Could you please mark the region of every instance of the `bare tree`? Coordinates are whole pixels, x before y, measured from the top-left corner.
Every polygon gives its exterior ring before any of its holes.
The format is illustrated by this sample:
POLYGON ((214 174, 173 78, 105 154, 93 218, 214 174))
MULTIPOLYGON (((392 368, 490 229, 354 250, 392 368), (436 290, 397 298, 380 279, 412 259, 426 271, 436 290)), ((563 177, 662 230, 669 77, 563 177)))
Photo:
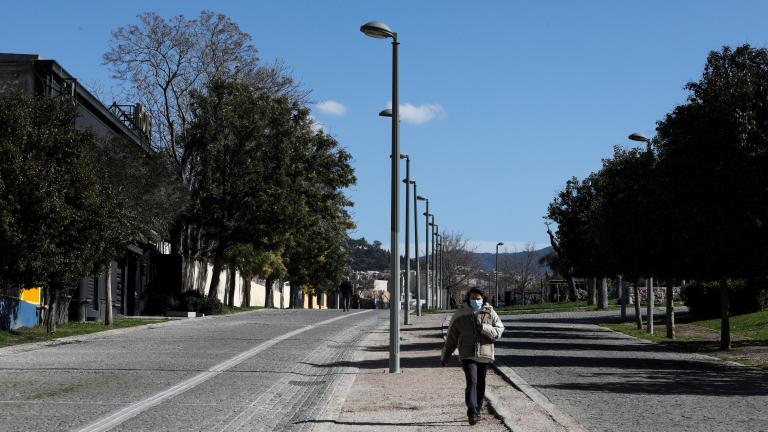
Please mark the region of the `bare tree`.
POLYGON ((442 243, 444 264, 443 265, 443 277, 445 289, 452 293, 463 287, 471 279, 475 277, 482 272, 482 262, 480 258, 476 253, 476 248, 469 245, 469 240, 465 239, 461 233, 455 232, 442 232, 442 243))
POLYGON ((195 91, 202 91, 208 83, 215 79, 241 79, 255 70, 258 62, 257 49, 251 44, 252 36, 240 30, 237 24, 225 15, 203 10, 198 18, 186 19, 182 14, 166 20, 152 11, 138 14, 139 23, 117 28, 113 31, 108 51, 103 55, 104 63, 110 66, 113 78, 126 82, 128 86, 124 96, 142 103, 151 113, 153 119, 162 119, 152 130, 153 143, 157 149, 167 151, 176 167, 179 176, 187 185, 190 179, 180 138, 189 123, 190 107, 190 96, 195 91))
POLYGON ((500 256, 499 270, 503 276, 503 280, 508 284, 512 284, 512 289, 521 293, 528 292, 540 278, 542 273, 542 264, 537 257, 535 246, 533 243, 528 243, 520 250, 515 249, 514 253, 509 253, 506 249, 504 254, 500 256))

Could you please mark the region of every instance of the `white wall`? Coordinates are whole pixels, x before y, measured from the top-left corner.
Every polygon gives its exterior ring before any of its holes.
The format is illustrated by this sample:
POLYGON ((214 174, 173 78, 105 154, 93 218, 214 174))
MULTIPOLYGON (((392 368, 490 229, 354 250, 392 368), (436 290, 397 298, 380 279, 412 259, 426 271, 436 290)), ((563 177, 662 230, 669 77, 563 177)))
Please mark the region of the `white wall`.
MULTIPOLYGON (((213 264, 197 261, 192 271, 193 284, 207 296, 213 272, 213 264)), ((255 278, 250 281, 250 306, 265 306, 266 298, 266 288, 264 285, 264 280, 260 278, 255 278)), ((275 307, 280 308, 287 308, 289 305, 289 287, 288 283, 284 283, 281 291, 279 284, 275 284, 273 293, 275 307)), ((234 305, 238 307, 242 306, 243 290, 243 279, 237 271, 235 281, 234 305)), ((229 277, 229 272, 225 270, 220 273, 218 287, 218 299, 225 303, 226 288, 229 277)))

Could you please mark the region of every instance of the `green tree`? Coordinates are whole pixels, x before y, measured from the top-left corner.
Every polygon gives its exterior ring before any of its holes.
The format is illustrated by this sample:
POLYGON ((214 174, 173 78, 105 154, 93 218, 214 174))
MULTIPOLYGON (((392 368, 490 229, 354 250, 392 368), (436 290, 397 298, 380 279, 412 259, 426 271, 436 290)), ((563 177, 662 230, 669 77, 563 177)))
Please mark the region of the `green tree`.
POLYGON ((286 185, 294 146, 295 117, 301 108, 286 98, 255 92, 249 84, 218 81, 212 84, 205 93, 194 93, 192 122, 185 143, 187 155, 194 160, 192 197, 195 223, 202 227, 212 249, 209 254, 213 263, 212 277, 208 293, 209 297, 218 297, 219 274, 226 264, 227 250, 240 244, 252 244, 255 249, 262 252, 277 249, 287 234, 287 228, 291 223, 286 185))
POLYGON ((40 98, 29 98, 19 95, 0 95, 0 208, 0 277, 4 283, 25 287, 42 286, 46 293, 47 312, 45 321, 48 332, 55 332, 58 317, 57 306, 62 295, 73 291, 80 279, 103 269, 125 246, 135 231, 135 224, 127 203, 108 182, 101 181, 93 153, 98 144, 94 134, 75 129, 76 110, 74 106, 62 101, 40 98))
POLYGON ((677 107, 658 124, 656 141, 660 158, 658 191, 664 207, 663 231, 658 237, 662 248, 676 250, 680 257, 675 263, 676 273, 683 277, 721 281, 721 349, 730 349, 728 279, 764 275, 766 229, 764 221, 768 220, 768 191, 765 187, 768 175, 765 169, 768 156, 768 51, 744 45, 734 49, 727 47, 709 54, 701 79, 688 83, 686 87, 690 92, 687 102, 677 107))
POLYGON ((294 165, 289 197, 292 203, 291 218, 293 228, 285 249, 286 265, 291 288, 291 307, 296 307, 295 302, 298 287, 309 284, 314 290, 336 288, 349 266, 350 255, 346 232, 355 227, 346 208, 353 205, 344 194, 344 189, 354 184, 356 180, 350 162, 352 157, 345 149, 341 148, 336 140, 322 131, 313 131, 306 111, 307 119, 303 122, 305 126, 299 139, 298 156, 294 165))

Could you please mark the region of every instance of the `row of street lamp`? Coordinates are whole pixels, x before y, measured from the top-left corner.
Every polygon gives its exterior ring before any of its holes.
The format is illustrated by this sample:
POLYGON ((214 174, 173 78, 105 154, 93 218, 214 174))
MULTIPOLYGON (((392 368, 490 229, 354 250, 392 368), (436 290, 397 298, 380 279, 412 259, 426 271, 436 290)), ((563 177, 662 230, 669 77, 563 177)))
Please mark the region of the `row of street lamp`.
POLYGON ((446 304, 448 296, 442 293, 442 242, 438 224, 435 223, 434 214, 429 212, 429 200, 425 197, 417 194, 417 183, 410 178, 410 159, 408 155, 400 153, 399 130, 399 104, 398 35, 382 22, 370 21, 359 28, 365 35, 380 39, 392 38, 392 108, 381 111, 378 115, 392 118, 391 181, 391 232, 390 243, 392 251, 390 259, 390 277, 388 287, 390 298, 390 328, 389 373, 400 373, 400 324, 399 320, 400 286, 400 268, 398 248, 399 241, 400 169, 399 160, 406 159, 406 176, 403 181, 406 185, 406 198, 405 257, 406 267, 404 284, 405 292, 404 325, 410 324, 409 310, 410 298, 410 234, 409 230, 410 204, 410 186, 413 185, 413 202, 414 234, 416 253, 416 287, 417 299, 416 315, 422 316, 421 305, 420 268, 418 257, 418 201, 426 201, 425 227, 426 254, 425 258, 426 284, 426 303, 433 307, 446 304), (432 273, 431 284, 433 291, 430 299, 430 256, 432 261, 432 273), (429 248, 430 236, 432 240, 432 254, 429 248))

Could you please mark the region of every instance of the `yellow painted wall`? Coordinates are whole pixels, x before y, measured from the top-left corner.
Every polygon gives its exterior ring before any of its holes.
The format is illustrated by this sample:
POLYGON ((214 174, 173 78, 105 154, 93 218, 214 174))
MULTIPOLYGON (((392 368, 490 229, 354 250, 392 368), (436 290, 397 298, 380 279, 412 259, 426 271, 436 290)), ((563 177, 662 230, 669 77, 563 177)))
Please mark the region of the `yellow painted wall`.
POLYGON ((41 305, 41 300, 42 290, 39 286, 38 288, 22 289, 19 298, 24 301, 37 305, 41 305))
MULTIPOLYGON (((326 294, 324 297, 323 295, 323 301, 320 305, 319 303, 318 305, 317 296, 313 296, 313 303, 314 309, 327 309, 327 305, 328 297, 326 294)), ((304 295, 304 308, 307 309, 309 308, 309 297, 308 295, 304 295)))

